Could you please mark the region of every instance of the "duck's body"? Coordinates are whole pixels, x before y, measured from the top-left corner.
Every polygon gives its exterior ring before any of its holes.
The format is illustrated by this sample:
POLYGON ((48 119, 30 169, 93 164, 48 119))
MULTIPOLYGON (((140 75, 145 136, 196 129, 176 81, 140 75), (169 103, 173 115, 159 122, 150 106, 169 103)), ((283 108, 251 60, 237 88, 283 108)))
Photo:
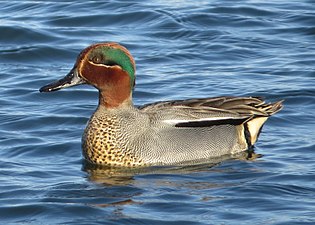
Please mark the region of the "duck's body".
POLYGON ((42 88, 41 91, 52 91, 65 87, 83 83, 91 84, 99 89, 100 97, 99 106, 89 121, 82 139, 84 157, 91 163, 103 165, 134 166, 173 164, 196 161, 236 153, 247 150, 256 142, 261 129, 268 117, 282 108, 281 101, 267 105, 260 98, 252 97, 224 97, 201 99, 195 99, 161 102, 147 105, 137 108, 132 105, 132 90, 135 79, 135 65, 130 53, 123 47, 114 43, 103 43, 90 46, 80 54, 73 70, 63 79, 42 88))

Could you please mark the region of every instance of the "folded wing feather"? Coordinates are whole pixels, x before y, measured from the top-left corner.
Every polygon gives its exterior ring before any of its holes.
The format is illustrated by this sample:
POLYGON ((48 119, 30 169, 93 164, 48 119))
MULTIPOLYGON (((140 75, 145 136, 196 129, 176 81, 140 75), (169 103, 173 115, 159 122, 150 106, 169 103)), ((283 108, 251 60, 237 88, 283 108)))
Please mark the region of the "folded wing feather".
POLYGON ((157 102, 157 103, 145 105, 139 108, 142 111, 150 114, 155 117, 154 121, 158 121, 171 126, 180 127, 201 127, 228 124, 238 125, 257 117, 267 117, 278 111, 282 108, 281 102, 267 104, 259 97, 217 97, 215 98, 194 99, 171 101, 157 102))

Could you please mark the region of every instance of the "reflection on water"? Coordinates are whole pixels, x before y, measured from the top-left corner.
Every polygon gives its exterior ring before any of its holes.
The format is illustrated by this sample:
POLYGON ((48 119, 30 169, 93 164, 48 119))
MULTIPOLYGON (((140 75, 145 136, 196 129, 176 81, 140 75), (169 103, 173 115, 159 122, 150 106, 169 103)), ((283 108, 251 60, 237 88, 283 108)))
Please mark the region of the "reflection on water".
POLYGON ((1 1, 0 14, 0 216, 1 224, 143 224, 158 225, 259 224, 315 224, 315 170, 314 132, 315 110, 315 47, 314 43, 315 25, 315 1, 304 0, 298 1, 240 1, 222 0, 218 1, 172 0, 124 1, 25 1, 16 1, 1 1), (137 85, 133 94, 135 106, 165 100, 222 96, 263 96, 269 101, 285 99, 285 106, 282 111, 268 120, 254 151, 264 155, 260 159, 258 155, 238 157, 233 156, 211 161, 200 162, 194 166, 184 165, 132 169, 114 168, 99 168, 82 164, 81 138, 85 125, 97 106, 98 91, 90 87, 76 87, 49 95, 38 94, 38 88, 68 72, 79 52, 91 43, 113 41, 121 43, 129 49, 137 62, 137 85))
POLYGON ((113 167, 94 165, 89 163, 85 161, 84 165, 82 169, 88 173, 88 179, 93 182, 107 186, 116 185, 132 185, 135 181, 133 177, 140 174, 143 175, 153 174, 157 175, 176 174, 188 174, 196 172, 200 172, 206 170, 218 164, 227 160, 254 160, 257 158, 261 157, 261 155, 255 153, 253 149, 247 151, 232 155, 227 155, 216 158, 209 159, 196 162, 197 161, 182 163, 181 165, 171 166, 161 166, 143 167, 131 168, 117 167, 113 167))

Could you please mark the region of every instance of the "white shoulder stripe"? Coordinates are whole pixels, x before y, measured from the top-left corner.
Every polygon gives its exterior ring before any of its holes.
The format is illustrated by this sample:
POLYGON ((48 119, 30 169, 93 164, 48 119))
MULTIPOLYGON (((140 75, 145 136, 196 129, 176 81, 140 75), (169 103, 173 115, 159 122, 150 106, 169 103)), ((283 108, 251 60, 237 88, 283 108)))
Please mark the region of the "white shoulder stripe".
POLYGON ((162 120, 163 123, 167 123, 168 124, 173 125, 181 123, 197 122, 208 121, 216 121, 221 120, 236 119, 233 117, 212 117, 214 118, 209 118, 193 119, 188 120, 182 119, 176 119, 162 120))

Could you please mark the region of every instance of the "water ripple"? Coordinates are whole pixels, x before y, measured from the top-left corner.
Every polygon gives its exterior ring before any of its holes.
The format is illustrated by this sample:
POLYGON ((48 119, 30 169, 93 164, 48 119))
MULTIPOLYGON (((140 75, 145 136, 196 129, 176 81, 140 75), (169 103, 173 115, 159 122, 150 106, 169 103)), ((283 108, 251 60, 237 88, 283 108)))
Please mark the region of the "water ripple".
POLYGON ((315 117, 314 60, 315 8, 312 1, 248 1, 241 3, 233 1, 181 1, 177 0, 131 1, 91 1, 77 2, 67 1, 41 1, 4 1, 0 10, 0 91, 1 95, 0 104, 0 182, 1 222, 7 224, 70 224, 246 224, 313 224, 314 220, 314 126, 315 117), (244 95, 263 96, 269 101, 285 99, 283 110, 269 120, 264 128, 252 158, 243 155, 231 160, 226 158, 189 167, 169 167, 128 170, 113 168, 95 168, 85 164, 81 152, 81 136, 88 119, 96 108, 98 93, 91 87, 78 87, 49 94, 38 93, 39 87, 68 73, 80 51, 90 44, 102 41, 116 41, 126 46, 137 61, 137 84, 134 94, 135 105, 164 100, 225 95, 244 95))

